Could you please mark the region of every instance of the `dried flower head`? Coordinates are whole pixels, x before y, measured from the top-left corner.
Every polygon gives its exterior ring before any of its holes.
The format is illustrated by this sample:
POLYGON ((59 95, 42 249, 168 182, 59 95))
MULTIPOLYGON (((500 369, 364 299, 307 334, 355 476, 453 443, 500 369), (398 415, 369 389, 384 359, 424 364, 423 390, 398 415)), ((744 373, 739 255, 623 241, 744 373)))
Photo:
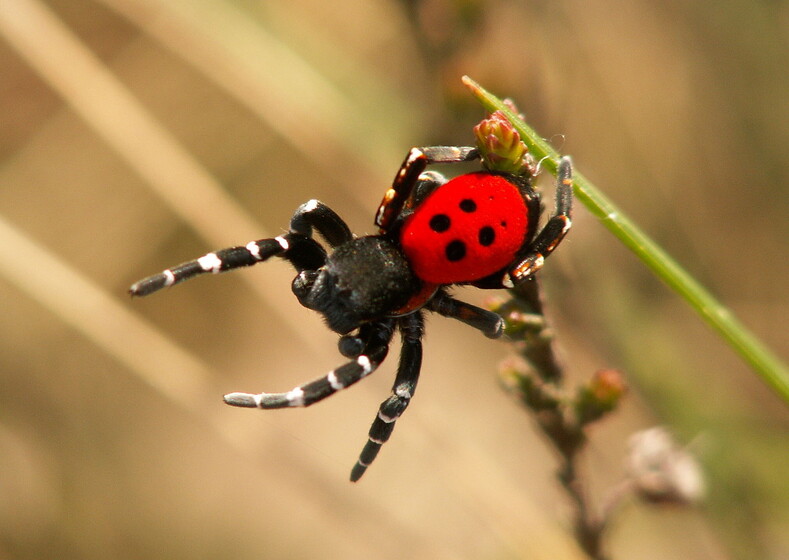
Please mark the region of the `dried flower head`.
POLYGON ((687 504, 697 503, 703 496, 705 491, 704 482, 700 467, 695 459, 686 449, 679 447, 665 428, 655 427, 637 433, 631 436, 629 444, 628 471, 638 493, 646 501, 658 503, 687 504))

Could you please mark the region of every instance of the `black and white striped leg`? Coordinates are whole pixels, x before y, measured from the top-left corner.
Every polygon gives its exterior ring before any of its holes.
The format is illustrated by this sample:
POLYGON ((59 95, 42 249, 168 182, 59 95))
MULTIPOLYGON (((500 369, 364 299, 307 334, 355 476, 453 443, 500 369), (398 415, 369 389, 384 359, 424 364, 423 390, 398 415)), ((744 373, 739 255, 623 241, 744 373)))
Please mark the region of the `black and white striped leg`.
POLYGON ((502 335, 504 327, 504 321, 498 314, 453 298, 444 292, 440 291, 427 303, 426 308, 448 318, 456 319, 480 331, 489 338, 497 338, 502 335))
POLYGON ((386 357, 393 330, 392 319, 372 324, 363 351, 352 360, 333 370, 324 376, 286 392, 278 393, 264 393, 256 394, 236 392, 225 395, 223 400, 230 405, 240 407, 270 409, 293 407, 306 407, 350 386, 373 372, 386 357))
POLYGON ((543 266, 545 260, 561 242, 571 227, 572 193, 572 164, 570 158, 566 156, 560 160, 557 173, 555 213, 548 221, 530 245, 530 250, 513 266, 505 277, 503 283, 507 287, 512 287, 528 279, 543 266))
POLYGON ((313 241, 305 238, 297 239, 302 236, 285 235, 274 238, 257 240, 242 246, 228 248, 209 253, 195 260, 184 263, 134 283, 129 289, 129 293, 133 296, 145 296, 164 288, 174 285, 202 274, 211 273, 215 274, 237 268, 250 266, 265 261, 273 256, 280 256, 292 249, 294 245, 302 245, 306 241, 311 241, 317 248, 310 251, 311 255, 310 260, 325 260, 325 251, 320 258, 321 248, 313 241))
POLYGON ((279 256, 289 261, 299 271, 316 269, 325 264, 326 251, 311 237, 313 228, 317 229, 330 245, 336 246, 352 239, 352 233, 343 220, 327 206, 316 200, 311 200, 298 208, 291 219, 289 233, 277 237, 253 241, 243 246, 232 247, 209 253, 195 260, 187 262, 144 279, 132 285, 129 292, 132 296, 144 296, 165 288, 206 273, 214 274, 263 262, 274 256, 279 256))
POLYGON ((350 479, 353 483, 359 480, 376 457, 381 447, 391 436, 396 421, 406 409, 415 391, 420 372, 422 359, 422 345, 421 341, 424 330, 423 316, 419 311, 398 319, 402 340, 402 347, 397 375, 392 390, 392 395, 382 403, 370 429, 367 443, 364 447, 357 462, 351 472, 350 479))
POLYGON ((386 233, 392 225, 410 196, 422 173, 430 164, 441 163, 457 163, 474 160, 480 156, 477 149, 473 147, 458 147, 434 146, 432 147, 417 147, 411 148, 394 179, 392 187, 387 190, 376 214, 375 223, 380 229, 382 233, 386 233))

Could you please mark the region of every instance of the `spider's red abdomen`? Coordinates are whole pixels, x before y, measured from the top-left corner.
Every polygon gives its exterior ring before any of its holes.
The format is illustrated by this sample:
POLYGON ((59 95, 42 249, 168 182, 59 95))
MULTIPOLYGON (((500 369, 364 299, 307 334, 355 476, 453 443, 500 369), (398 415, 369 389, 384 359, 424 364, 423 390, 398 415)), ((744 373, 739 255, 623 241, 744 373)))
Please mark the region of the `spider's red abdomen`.
POLYGON ((528 228, 528 219, 526 206, 517 186, 503 176, 482 172, 467 174, 454 178, 431 193, 405 222, 401 232, 401 244, 404 252, 417 276, 424 281, 439 284, 450 284, 474 281, 494 273, 512 262, 516 253, 523 245, 528 228))

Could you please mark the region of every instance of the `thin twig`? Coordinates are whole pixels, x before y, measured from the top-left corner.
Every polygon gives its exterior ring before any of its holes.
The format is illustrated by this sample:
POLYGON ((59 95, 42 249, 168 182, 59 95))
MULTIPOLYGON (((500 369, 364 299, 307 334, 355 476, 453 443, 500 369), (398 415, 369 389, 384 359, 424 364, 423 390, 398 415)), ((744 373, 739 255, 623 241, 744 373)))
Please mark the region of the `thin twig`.
POLYGON ((578 544, 592 560, 606 560, 602 542, 608 519, 596 512, 585 491, 578 463, 580 455, 587 441, 585 427, 612 410, 623 389, 618 376, 596 374, 591 383, 570 398, 562 365, 557 356, 553 333, 544 316, 538 281, 533 279, 512 291, 512 299, 493 307, 507 319, 507 332, 514 340, 521 356, 529 363, 527 367, 511 364, 504 368, 504 377, 510 389, 514 390, 526 408, 532 411, 540 429, 559 455, 560 461, 557 476, 574 509, 573 529, 578 544))

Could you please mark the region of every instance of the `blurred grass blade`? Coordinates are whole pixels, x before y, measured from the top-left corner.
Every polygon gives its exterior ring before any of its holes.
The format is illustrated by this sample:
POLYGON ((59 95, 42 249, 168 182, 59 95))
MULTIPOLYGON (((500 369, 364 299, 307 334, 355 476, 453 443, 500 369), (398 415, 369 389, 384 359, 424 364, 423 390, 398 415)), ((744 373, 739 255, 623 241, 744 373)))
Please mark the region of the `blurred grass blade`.
MULTIPOLYGON (((576 172, 574 176, 574 194, 596 217, 600 218, 604 226, 639 257, 653 272, 688 302, 696 312, 738 352, 741 357, 789 404, 789 368, 757 338, 723 305, 718 301, 661 248, 633 223, 603 194, 581 174, 576 172)), ((468 77, 464 77, 463 82, 489 111, 502 111, 510 120, 518 131, 534 157, 541 162, 542 167, 555 174, 559 155, 546 141, 527 125, 500 100, 468 77)))
MULTIPOLYGON (((371 68, 360 68, 352 84, 338 82, 334 67, 331 72, 300 55, 234 4, 217 0, 183 0, 164 2, 156 0, 98 0, 101 4, 121 14, 164 47, 200 72, 276 132, 307 159, 331 174, 336 172, 337 162, 343 162, 371 180, 390 179, 381 169, 387 169, 393 154, 399 154, 408 135, 403 132, 405 121, 413 128, 423 120, 410 103, 371 78, 371 68), (365 101, 375 100, 375 113, 360 106, 365 101), (376 138, 376 142, 359 142, 359 138, 376 138)), ((343 48, 338 43, 315 45, 325 56, 325 50, 343 48)), ((270 17, 272 12, 288 11, 272 4, 264 10, 270 17)), ((349 57, 359 53, 339 51, 334 56, 349 57)), ((343 57, 343 66, 350 62, 343 57)))
POLYGON ((147 384, 172 401, 195 413, 207 395, 212 394, 209 389, 211 376, 209 368, 193 355, 176 344, 156 328, 130 311, 115 298, 61 259, 0 217, 0 276, 10 281, 18 288, 128 368, 147 384))
MULTIPOLYGON (((152 114, 93 52, 43 3, 32 0, 18 0, 12 3, 0 4, 0 34, 55 92, 145 181, 146 185, 186 223, 213 249, 228 245, 233 239, 237 243, 264 237, 272 237, 239 202, 235 200, 201 163, 196 160, 169 130, 152 114)), ((279 286, 288 286, 293 276, 283 267, 270 267, 264 275, 241 274, 237 276, 277 315, 281 323, 290 327, 293 333, 300 333, 304 326, 291 314, 289 301, 275 296, 279 286)), ((304 344, 315 354, 328 356, 327 351, 309 337, 303 337, 304 344)))
MULTIPOLYGON (((168 336, 121 304, 119 300, 0 216, 0 275, 121 363, 146 384, 191 415, 191 421, 202 430, 209 430, 232 451, 252 462, 268 477, 279 477, 280 483, 267 490, 267 498, 277 503, 298 504, 299 513, 306 516, 312 524, 330 524, 331 530, 350 539, 357 527, 340 515, 326 519, 321 507, 301 498, 303 483, 296 478, 284 477, 261 458, 260 447, 249 444, 244 426, 248 425, 259 431, 259 421, 248 424, 231 423, 207 412, 211 409, 207 399, 217 392, 210 388, 214 372, 204 362, 172 341, 168 336)), ((384 508, 372 507, 366 514, 368 519, 396 523, 384 508)), ((369 556, 374 554, 368 543, 360 543, 361 554, 369 556)), ((35 399, 35 395, 18 395, 22 399, 35 399)), ((419 533, 415 528, 407 527, 410 535, 419 533)))

